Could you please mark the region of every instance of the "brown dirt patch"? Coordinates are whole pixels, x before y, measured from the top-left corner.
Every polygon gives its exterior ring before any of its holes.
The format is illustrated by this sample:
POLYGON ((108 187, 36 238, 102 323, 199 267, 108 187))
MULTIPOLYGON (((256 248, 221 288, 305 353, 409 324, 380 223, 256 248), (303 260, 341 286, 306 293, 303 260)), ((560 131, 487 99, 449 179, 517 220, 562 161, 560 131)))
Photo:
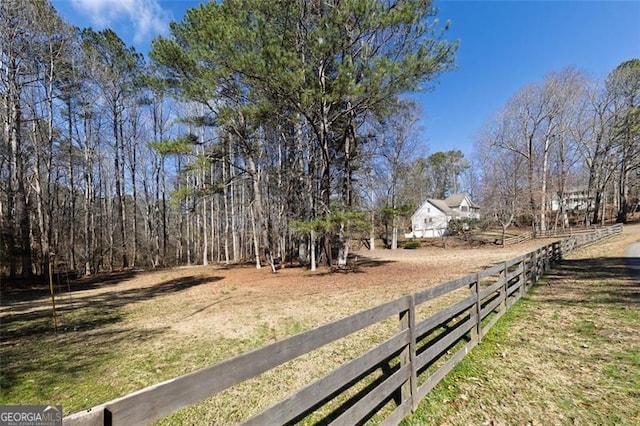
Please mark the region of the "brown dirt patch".
MULTIPOLYGON (((287 266, 274 274, 267 268, 260 269, 247 265, 225 267, 220 265, 184 267, 147 272, 130 271, 70 282, 71 294, 67 293, 65 281, 59 286, 58 307, 64 310, 76 305, 99 304, 114 307, 124 307, 129 322, 155 327, 165 327, 181 334, 198 335, 204 331, 226 337, 240 337, 256 327, 256 323, 275 324, 282 320, 314 318, 304 322, 310 327, 331 321, 438 283, 442 283, 523 254, 548 242, 539 240, 502 248, 496 246, 443 248, 434 246, 413 250, 362 250, 354 252, 353 270, 336 272, 321 267, 315 273, 302 268, 287 266)), ((35 300, 5 300, 1 309, 2 314, 35 309, 50 309, 50 302, 45 295, 35 300)))

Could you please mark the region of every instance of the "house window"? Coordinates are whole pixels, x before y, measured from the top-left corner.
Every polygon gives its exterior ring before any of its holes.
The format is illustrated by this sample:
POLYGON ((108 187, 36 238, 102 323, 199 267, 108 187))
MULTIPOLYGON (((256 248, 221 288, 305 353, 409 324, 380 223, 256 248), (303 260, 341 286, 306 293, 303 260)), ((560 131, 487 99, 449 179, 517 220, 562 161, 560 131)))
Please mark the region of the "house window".
POLYGON ((427 224, 429 223, 429 219, 428 218, 424 218, 424 223, 427 224))
POLYGON ((427 207, 427 213, 430 213, 430 209, 431 208, 427 207))
POLYGON ((462 212, 466 212, 468 211, 468 207, 466 206, 461 206, 461 210, 462 212))

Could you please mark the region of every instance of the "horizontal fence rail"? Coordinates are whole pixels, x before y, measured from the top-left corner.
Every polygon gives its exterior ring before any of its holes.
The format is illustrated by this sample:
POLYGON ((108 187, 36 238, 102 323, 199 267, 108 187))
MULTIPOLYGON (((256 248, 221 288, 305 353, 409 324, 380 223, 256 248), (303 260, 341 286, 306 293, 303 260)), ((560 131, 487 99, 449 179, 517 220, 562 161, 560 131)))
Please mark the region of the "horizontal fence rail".
POLYGON ((417 407, 419 403, 437 384, 481 340, 504 313, 531 288, 547 269, 572 251, 622 232, 622 225, 614 225, 586 234, 582 233, 542 247, 536 250, 479 272, 417 292, 232 358, 219 363, 155 385, 64 418, 64 425, 130 425, 147 424, 256 376, 337 340, 394 317, 398 320, 398 331, 386 340, 254 416, 244 421, 245 425, 288 424, 298 422, 340 396, 344 400, 325 417, 323 422, 338 425, 350 425, 364 422, 392 402, 392 409, 386 409, 381 424, 397 424, 417 407), (457 294, 456 301, 420 320, 419 313, 427 302, 457 294))
POLYGON ((505 238, 503 244, 505 245, 518 244, 525 241, 532 239, 532 233, 529 231, 519 235, 505 238))
POLYGON ((593 233, 595 230, 602 229, 599 225, 595 225, 588 228, 572 228, 551 230, 539 231, 536 234, 537 237, 542 238, 552 237, 565 238, 571 237, 576 235, 587 234, 593 233))

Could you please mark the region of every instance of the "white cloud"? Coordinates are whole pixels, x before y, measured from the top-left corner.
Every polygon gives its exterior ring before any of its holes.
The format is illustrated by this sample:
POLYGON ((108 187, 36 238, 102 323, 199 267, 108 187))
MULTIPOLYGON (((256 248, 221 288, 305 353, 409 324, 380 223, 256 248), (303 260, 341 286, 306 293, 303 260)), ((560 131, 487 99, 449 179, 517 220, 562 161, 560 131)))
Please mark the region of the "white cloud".
POLYGON ((71 0, 71 3, 76 10, 89 18, 92 25, 101 28, 113 26, 116 24, 122 25, 122 21, 125 20, 133 27, 132 31, 134 43, 140 43, 158 34, 165 34, 168 30, 168 24, 171 19, 171 15, 160 6, 156 0, 71 0))

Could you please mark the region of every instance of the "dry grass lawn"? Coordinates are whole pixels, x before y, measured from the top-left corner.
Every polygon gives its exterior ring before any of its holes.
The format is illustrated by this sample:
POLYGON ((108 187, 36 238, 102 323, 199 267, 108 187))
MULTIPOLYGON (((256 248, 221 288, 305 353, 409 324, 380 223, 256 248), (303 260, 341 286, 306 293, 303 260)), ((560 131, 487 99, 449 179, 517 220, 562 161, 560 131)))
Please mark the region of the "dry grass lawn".
MULTIPOLYGON (((53 334, 50 301, 39 282, 30 290, 2 294, 0 310, 0 404, 62 404, 67 415, 221 360, 438 283, 442 283, 527 252, 549 241, 535 241, 505 248, 493 246, 448 248, 430 247, 414 250, 360 252, 354 272, 309 271, 299 268, 286 268, 276 274, 246 266, 198 266, 146 272, 129 271, 68 283, 64 276, 56 283, 60 330, 53 334)), ((533 318, 525 308, 539 302, 529 300, 514 314, 513 327, 519 343, 498 348, 495 356, 516 374, 491 381, 489 373, 451 385, 460 391, 445 398, 455 410, 438 417, 443 424, 471 424, 488 420, 510 424, 532 419, 547 424, 543 415, 535 410, 529 416, 516 410, 514 414, 487 416, 493 406, 502 407, 504 396, 475 401, 477 395, 487 395, 510 383, 516 383, 511 395, 523 395, 533 379, 540 376, 556 383, 558 391, 569 392, 567 384, 598 369, 607 371, 612 382, 618 371, 596 366, 596 361, 604 356, 638 357, 637 297, 630 308, 620 309, 620 316, 632 321, 617 327, 619 346, 600 347, 598 342, 575 338, 587 333, 609 339, 617 319, 603 320, 592 308, 582 313, 584 296, 576 292, 582 284, 569 285, 574 277, 559 276, 548 280, 556 284, 540 287, 533 297, 549 299, 549 307, 533 308, 533 318), (558 375, 551 368, 556 356, 568 370, 558 375), (560 355, 574 347, 580 356, 576 361, 560 355), (557 346, 558 351, 539 360, 537 352, 557 346), (560 323, 564 334, 556 335, 546 326, 560 323), (458 408, 479 408, 479 413, 458 414, 458 408), (531 364, 514 364, 523 353, 531 364), (553 292, 562 292, 563 303, 553 300, 559 296, 553 292), (627 350, 633 342, 636 349, 635 356, 627 350), (635 327, 635 341, 627 335, 635 327), (541 341, 550 336, 552 343, 541 341)), ((397 323, 392 322, 364 330, 349 340, 339 341, 165 419, 164 424, 230 424, 255 413, 280 398, 319 377, 397 329, 397 323)), ((573 413, 579 423, 581 406, 571 394, 558 394, 562 401, 575 401, 548 405, 555 395, 538 396, 552 413, 573 413)), ((580 390, 583 400, 593 405, 600 385, 596 383, 580 390)), ((610 254, 622 247, 629 234, 603 246, 602 253, 610 254)), ((518 396, 511 407, 531 407, 528 400, 518 396)), ((415 416, 417 424, 432 415, 415 416)))

